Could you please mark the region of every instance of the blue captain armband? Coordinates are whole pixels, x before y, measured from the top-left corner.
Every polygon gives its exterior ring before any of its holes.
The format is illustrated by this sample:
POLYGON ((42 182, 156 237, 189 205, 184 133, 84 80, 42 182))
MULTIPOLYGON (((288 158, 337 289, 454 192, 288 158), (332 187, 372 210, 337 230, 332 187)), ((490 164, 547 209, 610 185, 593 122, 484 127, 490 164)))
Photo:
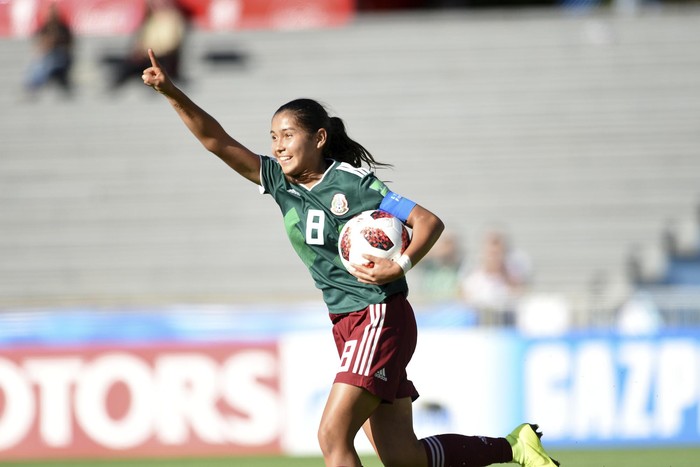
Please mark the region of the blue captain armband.
POLYGON ((396 217, 400 220, 405 223, 410 213, 416 205, 416 203, 393 192, 389 191, 383 199, 379 207, 379 209, 389 213, 396 217))

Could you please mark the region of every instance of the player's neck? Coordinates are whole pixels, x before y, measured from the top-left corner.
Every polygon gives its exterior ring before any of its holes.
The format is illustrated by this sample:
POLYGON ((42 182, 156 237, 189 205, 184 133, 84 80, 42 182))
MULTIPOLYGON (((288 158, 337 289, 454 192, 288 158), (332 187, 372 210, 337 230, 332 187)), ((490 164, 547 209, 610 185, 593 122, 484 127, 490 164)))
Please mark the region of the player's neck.
POLYGON ((303 186, 308 189, 312 189, 316 184, 318 184, 323 177, 323 174, 315 174, 312 176, 300 177, 294 178, 290 180, 292 183, 303 186))
POLYGON ((301 185, 308 189, 311 189, 322 180, 328 168, 331 165, 332 161, 328 160, 323 160, 321 166, 312 170, 307 170, 297 175, 288 177, 289 181, 294 184, 301 185))

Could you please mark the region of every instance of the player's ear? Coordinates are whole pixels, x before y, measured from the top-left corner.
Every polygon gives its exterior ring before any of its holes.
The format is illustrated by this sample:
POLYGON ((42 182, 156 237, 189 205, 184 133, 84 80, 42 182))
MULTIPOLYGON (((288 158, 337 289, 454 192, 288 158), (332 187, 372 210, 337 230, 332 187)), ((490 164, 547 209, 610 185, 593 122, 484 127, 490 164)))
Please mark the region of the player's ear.
POLYGON ((327 141, 327 132, 325 128, 320 128, 316 133, 315 137, 317 146, 319 149, 323 148, 327 141))

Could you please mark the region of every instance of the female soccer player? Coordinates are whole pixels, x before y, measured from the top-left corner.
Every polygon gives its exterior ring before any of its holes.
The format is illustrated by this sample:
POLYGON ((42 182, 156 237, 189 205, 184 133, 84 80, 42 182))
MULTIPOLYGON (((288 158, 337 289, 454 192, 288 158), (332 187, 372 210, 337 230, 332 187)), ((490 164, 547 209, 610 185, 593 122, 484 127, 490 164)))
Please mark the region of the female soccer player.
POLYGON ((287 232, 293 246, 309 270, 327 305, 333 325, 333 334, 340 358, 340 366, 326 404, 319 427, 318 438, 327 467, 356 467, 362 465, 352 442, 362 427, 384 465, 419 467, 480 466, 511 461, 528 467, 557 465, 542 448, 535 425, 522 424, 504 439, 448 434, 417 440, 412 423, 412 401, 419 396, 413 384, 407 379, 406 368, 415 348, 417 335, 414 313, 406 299, 407 285, 404 275, 429 251, 444 229, 441 220, 427 209, 389 190, 369 169, 382 165, 362 146, 348 137, 342 121, 336 117, 330 117, 320 104, 310 99, 298 99, 283 105, 273 114, 270 133, 272 157, 256 155, 231 137, 216 120, 195 104, 172 83, 150 49, 151 66, 143 71, 143 82, 164 95, 189 129, 205 148, 216 155, 237 172, 272 196, 281 208, 287 232), (396 216, 413 229, 411 244, 397 262, 370 256, 375 267, 355 266, 352 275, 339 262, 337 246, 340 227, 356 214, 368 209, 381 209, 396 216))

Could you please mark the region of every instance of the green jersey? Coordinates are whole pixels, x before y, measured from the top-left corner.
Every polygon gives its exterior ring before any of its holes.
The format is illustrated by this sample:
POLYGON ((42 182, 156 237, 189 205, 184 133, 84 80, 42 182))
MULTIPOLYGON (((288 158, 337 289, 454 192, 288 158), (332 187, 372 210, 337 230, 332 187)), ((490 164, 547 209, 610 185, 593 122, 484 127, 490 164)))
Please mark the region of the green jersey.
POLYGON ((261 181, 263 192, 271 195, 280 207, 283 215, 285 228, 293 247, 308 269, 317 287, 322 291, 324 300, 330 313, 346 313, 363 309, 372 304, 382 303, 387 297, 399 292, 407 293, 408 289, 405 278, 380 286, 361 283, 345 269, 340 260, 338 250, 338 242, 340 230, 348 220, 365 210, 377 209, 389 190, 386 185, 367 169, 354 167, 347 163, 332 161, 321 180, 310 189, 290 182, 286 179, 280 166, 274 158, 261 155, 261 181))

